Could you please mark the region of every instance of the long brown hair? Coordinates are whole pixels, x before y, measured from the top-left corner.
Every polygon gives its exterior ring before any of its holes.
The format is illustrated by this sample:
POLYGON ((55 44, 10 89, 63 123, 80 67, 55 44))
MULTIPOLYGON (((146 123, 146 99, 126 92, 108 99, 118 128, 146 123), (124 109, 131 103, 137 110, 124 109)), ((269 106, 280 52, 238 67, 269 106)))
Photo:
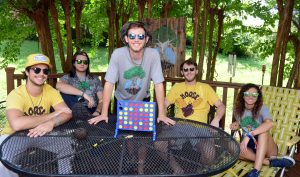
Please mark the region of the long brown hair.
POLYGON ((255 119, 258 118, 259 112, 263 104, 263 96, 261 91, 259 87, 259 86, 256 85, 251 83, 245 84, 247 85, 242 86, 236 98, 234 108, 234 115, 236 120, 240 120, 245 110, 245 103, 244 96, 244 92, 248 91, 251 88, 255 88, 257 91, 259 95, 258 96, 254 106, 252 110, 251 110, 253 118, 255 119))

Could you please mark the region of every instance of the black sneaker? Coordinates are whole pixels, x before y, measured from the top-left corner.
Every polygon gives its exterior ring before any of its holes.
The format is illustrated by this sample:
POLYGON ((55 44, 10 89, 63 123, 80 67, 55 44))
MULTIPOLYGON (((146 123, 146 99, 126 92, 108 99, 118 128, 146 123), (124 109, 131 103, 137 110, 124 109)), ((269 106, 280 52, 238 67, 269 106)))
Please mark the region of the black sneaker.
POLYGON ((248 177, 259 177, 259 171, 257 169, 253 169, 245 176, 248 177))
POLYGON ((286 156, 278 157, 274 156, 276 157, 271 157, 269 161, 270 161, 270 165, 268 166, 273 167, 287 167, 287 168, 291 167, 295 165, 295 161, 292 157, 286 156))
POLYGON ((74 105, 72 109, 72 115, 74 119, 87 120, 93 117, 91 113, 89 111, 83 104, 82 102, 79 102, 75 104, 74 105))

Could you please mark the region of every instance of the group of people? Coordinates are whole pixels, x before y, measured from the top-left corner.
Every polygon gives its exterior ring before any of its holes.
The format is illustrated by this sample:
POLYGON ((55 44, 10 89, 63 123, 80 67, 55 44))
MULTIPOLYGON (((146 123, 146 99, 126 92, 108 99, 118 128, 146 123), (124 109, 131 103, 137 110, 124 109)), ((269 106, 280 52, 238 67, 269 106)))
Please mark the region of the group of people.
MULTIPOLYGON (((161 67, 160 57, 157 51, 148 46, 152 38, 150 33, 144 23, 139 21, 126 23, 122 29, 121 37, 126 46, 117 49, 113 52, 110 61, 105 77, 105 83, 103 88, 100 79, 90 73, 90 60, 86 52, 76 52, 73 57, 71 71, 57 82, 56 89, 45 83, 52 66, 48 57, 42 54, 33 54, 28 56, 25 68, 26 83, 13 90, 7 97, 7 106, 6 111, 7 123, 1 135, 1 142, 10 134, 15 131, 29 129, 28 137, 36 137, 45 135, 55 127, 64 123, 71 119, 75 107, 79 104, 84 107, 91 116, 87 121, 91 124, 96 124, 101 121, 108 122, 109 106, 114 87, 117 83, 114 93, 115 103, 119 100, 131 100, 150 101, 150 81, 153 80, 158 110, 157 122, 162 122, 171 126, 177 123, 166 115, 166 108, 171 104, 175 104, 175 117, 207 123, 207 116, 211 106, 216 106, 216 113, 210 124, 219 128, 219 123, 225 113, 225 106, 210 85, 195 81, 198 71, 196 63, 191 60, 184 61, 180 67, 180 71, 185 81, 174 85, 165 98, 163 85, 164 79, 161 67)), ((262 100, 262 94, 259 87, 254 84, 246 84, 241 88, 236 100, 234 110, 236 121, 229 126, 233 131, 242 128, 244 137, 240 145, 241 151, 240 158, 255 161, 254 169, 246 175, 250 177, 259 175, 262 164, 271 166, 290 167, 295 164, 295 160, 287 156, 277 157, 278 149, 269 133, 273 125, 272 118, 262 100)), ((18 176, 6 169, 1 162, 1 176, 18 176)), ((175 164, 170 164, 176 174, 183 170, 175 164)))

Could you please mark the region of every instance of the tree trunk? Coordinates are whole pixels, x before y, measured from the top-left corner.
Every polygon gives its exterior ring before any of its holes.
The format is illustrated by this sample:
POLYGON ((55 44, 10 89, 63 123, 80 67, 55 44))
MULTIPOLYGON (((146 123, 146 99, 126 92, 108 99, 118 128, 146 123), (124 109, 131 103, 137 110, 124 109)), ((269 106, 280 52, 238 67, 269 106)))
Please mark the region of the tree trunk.
POLYGON ((277 86, 282 86, 283 82, 284 69, 286 56, 287 44, 289 40, 289 32, 290 34, 292 20, 293 12, 294 1, 289 1, 292 2, 285 7, 285 11, 284 16, 285 16, 284 21, 284 27, 282 31, 283 35, 281 50, 280 56, 281 55, 280 59, 280 63, 279 70, 277 86))
POLYGON ((198 80, 202 80, 203 72, 203 67, 204 59, 206 44, 206 33, 208 17, 210 5, 210 0, 205 0, 204 3, 204 15, 202 21, 202 28, 201 43, 199 56, 198 73, 198 80))
POLYGON ((109 42, 108 51, 108 61, 109 61, 114 48, 114 34, 115 30, 114 26, 115 22, 114 23, 116 16, 116 12, 115 8, 116 6, 116 0, 107 0, 107 7, 106 11, 109 19, 108 32, 109 30, 108 37, 109 42))
POLYGON ((52 17, 55 31, 56 35, 57 42, 59 55, 60 57, 61 64, 63 71, 63 72, 67 72, 66 68, 64 67, 66 66, 64 53, 63 46, 62 37, 60 31, 60 25, 58 21, 58 13, 55 4, 56 3, 52 0, 48 2, 50 3, 49 6, 50 12, 52 17))
POLYGON ((215 68, 217 55, 218 53, 221 41, 221 37, 223 29, 224 15, 224 9, 219 9, 221 10, 217 10, 218 16, 218 29, 217 42, 216 46, 214 50, 212 61, 211 71, 212 71, 211 73, 210 80, 213 81, 215 68))
POLYGON ((75 44, 76 48, 76 51, 80 51, 81 47, 80 48, 81 34, 81 26, 80 28, 81 20, 82 10, 83 10, 85 2, 83 1, 85 0, 82 0, 78 1, 74 1, 75 13, 75 22, 76 30, 75 28, 76 36, 75 44))
POLYGON ((147 2, 148 1, 142 0, 137 0, 138 8, 138 19, 140 20, 144 18, 144 14, 145 6, 147 2))
POLYGON ((210 26, 209 35, 208 50, 207 65, 206 80, 210 80, 211 72, 215 72, 213 71, 211 71, 212 57, 212 52, 213 36, 215 20, 214 15, 215 17, 215 9, 212 9, 211 7, 210 12, 210 26))
MULTIPOLYGON (((42 3, 41 2, 39 7, 38 5, 38 9, 36 9, 27 14, 31 20, 32 19, 35 23, 36 31, 37 31, 39 39, 41 46, 42 53, 49 57, 50 60, 53 67, 51 71, 54 73, 56 73, 56 65, 54 55, 53 47, 53 43, 50 31, 50 27, 48 19, 48 10, 49 6, 48 2, 42 3)), ((26 11, 29 12, 30 10, 26 11)))
MULTIPOLYGON (((65 24, 67 36, 66 42, 67 40, 67 47, 66 45, 67 51, 67 58, 66 63, 71 63, 72 59, 73 52, 72 49, 72 36, 71 23, 70 19, 71 17, 71 13, 70 0, 61 0, 62 7, 65 15, 65 24)), ((65 65, 65 69, 68 71, 69 69, 70 71, 71 65, 66 64, 68 65, 65 65)))
POLYGON ((300 41, 297 37, 296 35, 292 35, 291 37, 290 35, 290 40, 291 40, 294 46, 295 56, 295 60, 293 64, 291 72, 286 86, 288 88, 292 88, 293 82, 294 84, 294 88, 299 89, 300 87, 300 73, 300 41))
POLYGON ((167 18, 170 10, 173 6, 173 0, 169 0, 164 4, 163 5, 161 14, 161 18, 167 18))
POLYGON ((148 6, 147 5, 148 9, 148 18, 151 18, 152 16, 153 0, 147 0, 148 6))
POLYGON ((192 57, 191 57, 194 62, 196 62, 197 55, 198 41, 199 37, 199 33, 200 23, 199 25, 200 17, 201 1, 202 0, 194 0, 193 11, 193 18, 192 22, 193 26, 193 35, 192 52, 192 57))
MULTIPOLYGON (((288 19, 292 17, 287 17, 290 15, 289 11, 294 9, 293 8, 294 4, 294 0, 286 1, 286 3, 285 8, 282 0, 277 0, 278 10, 280 19, 279 17, 279 20, 278 29, 277 33, 275 46, 274 50, 274 54, 272 64, 271 76, 270 83, 271 86, 275 86, 277 85, 278 69, 279 59, 282 54, 283 50, 283 45, 284 37, 286 37, 286 35, 284 33, 284 29, 291 25, 288 25, 289 21, 288 19)), ((290 30, 291 29, 288 29, 288 33, 290 30)))

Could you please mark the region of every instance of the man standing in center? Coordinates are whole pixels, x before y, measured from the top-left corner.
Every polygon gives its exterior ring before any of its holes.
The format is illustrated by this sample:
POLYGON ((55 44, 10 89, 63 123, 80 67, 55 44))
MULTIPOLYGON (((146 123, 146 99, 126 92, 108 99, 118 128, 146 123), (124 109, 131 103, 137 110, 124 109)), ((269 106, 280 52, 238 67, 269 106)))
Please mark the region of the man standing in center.
POLYGON ((154 49, 147 47, 149 44, 152 38, 146 26, 143 22, 128 22, 122 27, 121 34, 121 39, 127 46, 115 50, 112 54, 105 78, 106 82, 104 86, 103 97, 103 105, 101 113, 101 116, 96 117, 89 120, 89 124, 96 124, 101 121, 105 121, 108 122, 108 112, 109 104, 114 86, 117 82, 117 88, 114 94, 116 100, 127 100, 150 101, 150 86, 151 80, 153 81, 155 90, 156 98, 158 106, 158 116, 157 120, 158 122, 162 121, 168 125, 172 125, 176 123, 166 116, 164 105, 164 90, 163 84, 164 80, 159 53, 154 49))

